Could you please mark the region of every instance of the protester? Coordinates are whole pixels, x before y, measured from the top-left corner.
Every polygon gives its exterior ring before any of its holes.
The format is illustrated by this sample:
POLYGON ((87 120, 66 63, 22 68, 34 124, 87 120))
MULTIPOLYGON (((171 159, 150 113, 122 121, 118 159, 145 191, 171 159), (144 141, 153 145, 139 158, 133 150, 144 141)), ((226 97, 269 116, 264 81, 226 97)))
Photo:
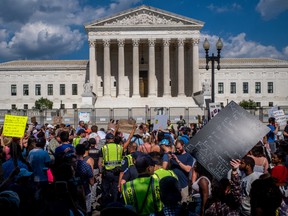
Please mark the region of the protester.
POLYGON ((189 193, 188 188, 189 174, 193 166, 194 162, 194 160, 190 153, 186 152, 185 148, 184 147, 184 142, 181 140, 177 140, 175 144, 176 149, 176 153, 171 155, 172 156, 170 160, 171 166, 171 170, 175 173, 178 178, 181 190, 182 200, 182 202, 184 202, 188 199, 189 193))

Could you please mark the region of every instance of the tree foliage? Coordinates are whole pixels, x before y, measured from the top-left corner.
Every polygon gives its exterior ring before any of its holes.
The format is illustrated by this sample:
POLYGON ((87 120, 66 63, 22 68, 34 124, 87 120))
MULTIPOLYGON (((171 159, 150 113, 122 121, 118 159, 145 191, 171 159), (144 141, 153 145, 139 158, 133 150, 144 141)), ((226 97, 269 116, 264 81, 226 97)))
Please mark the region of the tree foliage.
POLYGON ((240 106, 246 109, 255 109, 257 107, 256 102, 252 101, 254 100, 249 99, 248 101, 246 100, 242 100, 239 104, 240 106))
POLYGON ((41 98, 35 101, 35 107, 33 108, 37 109, 42 110, 48 109, 52 109, 53 107, 53 102, 46 98, 41 97, 41 98))

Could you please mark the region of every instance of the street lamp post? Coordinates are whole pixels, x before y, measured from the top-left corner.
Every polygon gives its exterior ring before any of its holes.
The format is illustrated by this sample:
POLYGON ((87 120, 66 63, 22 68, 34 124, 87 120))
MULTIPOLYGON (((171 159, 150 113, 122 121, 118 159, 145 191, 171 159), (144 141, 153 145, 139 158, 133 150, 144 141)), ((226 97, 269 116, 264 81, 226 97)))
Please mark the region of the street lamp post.
POLYGON ((214 53, 212 53, 212 56, 209 56, 208 52, 210 47, 210 45, 207 39, 206 37, 203 44, 203 48, 205 49, 206 56, 206 70, 210 69, 209 68, 209 65, 208 65, 211 60, 212 73, 211 82, 211 102, 214 103, 215 101, 215 78, 214 65, 215 61, 218 63, 217 68, 217 70, 220 70, 220 54, 222 47, 223 49, 223 44, 220 38, 218 40, 216 44, 217 52, 217 56, 214 56, 214 53))

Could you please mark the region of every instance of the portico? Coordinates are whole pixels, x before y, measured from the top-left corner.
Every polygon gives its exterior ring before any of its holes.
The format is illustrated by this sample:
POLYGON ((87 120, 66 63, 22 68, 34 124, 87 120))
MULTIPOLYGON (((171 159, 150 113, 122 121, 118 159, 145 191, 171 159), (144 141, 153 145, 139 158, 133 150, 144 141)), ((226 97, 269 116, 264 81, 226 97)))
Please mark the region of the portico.
POLYGON ((199 64, 198 47, 200 34, 199 30, 203 27, 203 22, 173 14, 161 10, 146 6, 141 6, 113 16, 99 20, 85 26, 88 34, 89 46, 89 78, 90 82, 93 86, 93 92, 99 97, 129 97, 133 98, 150 97, 191 97, 193 93, 201 90, 199 71, 199 64))

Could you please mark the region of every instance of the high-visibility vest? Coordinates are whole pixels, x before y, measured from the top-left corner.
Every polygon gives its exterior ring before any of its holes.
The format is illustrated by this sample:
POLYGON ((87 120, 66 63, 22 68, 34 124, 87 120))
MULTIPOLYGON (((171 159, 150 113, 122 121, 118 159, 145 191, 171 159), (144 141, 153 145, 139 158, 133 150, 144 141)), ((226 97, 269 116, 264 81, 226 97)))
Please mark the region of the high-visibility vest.
POLYGON ((75 148, 79 143, 81 138, 82 137, 78 136, 74 138, 72 144, 75 148))
POLYGON ((134 165, 133 158, 131 154, 127 155, 123 158, 127 158, 128 166, 129 167, 133 165, 134 165))
POLYGON ((103 159, 103 164, 106 170, 111 170, 118 166, 121 166, 123 150, 123 148, 121 145, 113 143, 108 143, 110 144, 106 144, 102 147, 103 159))
POLYGON ((151 177, 143 177, 137 178, 131 181, 129 181, 122 185, 122 193, 124 198, 125 204, 133 206, 138 214, 141 215, 148 215, 152 213, 160 212, 162 210, 163 206, 163 205, 160 198, 160 190, 159 181, 157 177, 149 176, 151 177), (145 201, 145 198, 147 192, 147 197, 145 201))
POLYGON ((178 181, 178 178, 175 173, 171 170, 167 170, 162 168, 155 170, 153 176, 158 178, 159 180, 159 181, 163 178, 169 176, 175 177, 178 181))

